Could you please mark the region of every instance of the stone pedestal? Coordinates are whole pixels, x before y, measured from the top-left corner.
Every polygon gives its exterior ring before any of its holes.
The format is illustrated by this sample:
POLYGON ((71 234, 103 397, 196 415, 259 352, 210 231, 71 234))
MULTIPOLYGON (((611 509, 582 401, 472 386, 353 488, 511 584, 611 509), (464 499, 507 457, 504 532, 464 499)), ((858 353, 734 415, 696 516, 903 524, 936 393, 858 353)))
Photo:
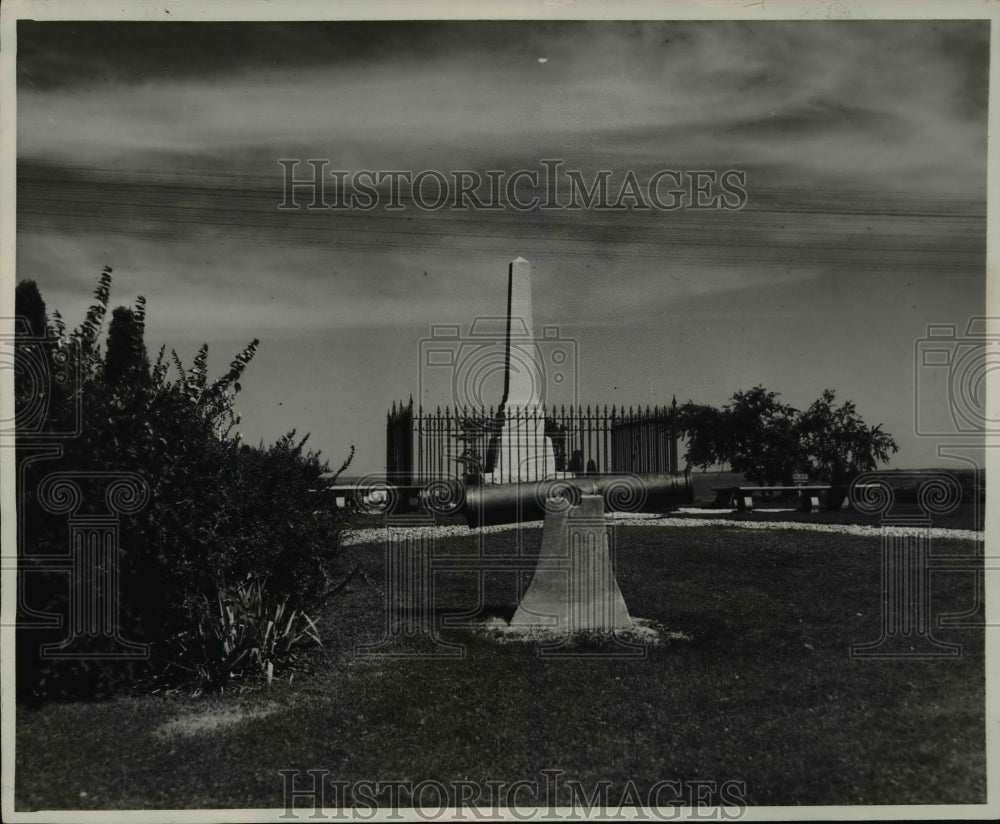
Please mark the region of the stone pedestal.
POLYGON ((485 478, 485 483, 503 483, 530 482, 544 480, 555 476, 555 457, 551 442, 544 432, 544 420, 541 410, 530 410, 526 412, 514 412, 507 418, 500 432, 495 467, 485 478))
POLYGON ((546 513, 541 548, 533 578, 511 622, 511 627, 546 629, 556 633, 586 631, 609 632, 633 628, 633 623, 617 583, 611 562, 607 528, 604 516, 603 499, 600 495, 582 495, 579 505, 546 513))

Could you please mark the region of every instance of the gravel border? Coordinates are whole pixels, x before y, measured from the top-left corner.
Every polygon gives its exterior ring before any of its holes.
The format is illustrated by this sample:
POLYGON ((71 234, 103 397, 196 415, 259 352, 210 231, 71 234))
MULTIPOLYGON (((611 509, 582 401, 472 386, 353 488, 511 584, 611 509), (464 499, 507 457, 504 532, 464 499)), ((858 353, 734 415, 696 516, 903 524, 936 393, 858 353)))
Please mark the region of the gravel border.
MULTIPOLYGON (((857 525, 851 524, 815 524, 785 521, 737 521, 720 518, 674 518, 645 513, 609 513, 609 523, 622 526, 673 527, 691 528, 717 526, 739 529, 771 530, 775 529, 846 534, 868 537, 922 535, 932 538, 985 542, 985 532, 962 529, 930 528, 925 530, 918 527, 857 525)), ((426 536, 441 537, 476 535, 509 531, 519 529, 539 529, 544 525, 542 520, 528 522, 487 526, 474 529, 461 525, 366 528, 346 530, 341 538, 343 547, 383 542, 387 536, 395 538, 426 536)))

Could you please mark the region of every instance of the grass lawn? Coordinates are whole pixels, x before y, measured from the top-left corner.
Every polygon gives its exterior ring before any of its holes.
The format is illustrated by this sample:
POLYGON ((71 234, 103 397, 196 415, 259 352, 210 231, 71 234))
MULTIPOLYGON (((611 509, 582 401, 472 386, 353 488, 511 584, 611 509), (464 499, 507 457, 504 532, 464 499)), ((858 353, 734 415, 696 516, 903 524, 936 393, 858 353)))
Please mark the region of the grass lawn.
MULTIPOLYGON (((643 659, 611 660, 588 656, 542 660, 531 645, 500 644, 459 629, 445 630, 447 639, 466 643, 465 658, 426 660, 357 657, 354 644, 380 638, 385 614, 382 594, 357 580, 321 618, 327 645, 310 676, 239 694, 210 697, 158 696, 21 708, 17 720, 17 804, 19 809, 283 807, 281 769, 326 769, 333 780, 539 780, 541 770, 556 769, 590 789, 602 778, 611 781, 614 800, 629 779, 642 792, 659 780, 743 780, 749 805, 985 803, 984 636, 982 628, 934 630, 939 639, 963 644, 961 657, 941 660, 851 659, 848 646, 875 640, 880 634, 880 543, 874 537, 717 527, 682 529, 640 527, 618 528, 617 577, 631 613, 689 635, 691 639, 648 648, 643 659)), ((975 602, 973 575, 965 571, 933 574, 933 606, 936 613, 965 611, 975 602)), ((479 593, 474 573, 439 574, 437 603, 442 612, 476 609, 479 593)), ((486 575, 481 615, 512 613, 519 583, 514 573, 486 575)), ((350 548, 376 582, 382 581, 384 555, 378 545, 350 548)), ((440 540, 436 552, 471 555, 479 551, 473 535, 440 540)), ((487 536, 485 552, 512 552, 514 532, 487 536)), ((980 544, 935 539, 934 551, 971 554, 980 544)), ((525 530, 527 552, 537 552, 541 531, 525 530)), ((426 649, 417 639, 396 650, 426 649)))

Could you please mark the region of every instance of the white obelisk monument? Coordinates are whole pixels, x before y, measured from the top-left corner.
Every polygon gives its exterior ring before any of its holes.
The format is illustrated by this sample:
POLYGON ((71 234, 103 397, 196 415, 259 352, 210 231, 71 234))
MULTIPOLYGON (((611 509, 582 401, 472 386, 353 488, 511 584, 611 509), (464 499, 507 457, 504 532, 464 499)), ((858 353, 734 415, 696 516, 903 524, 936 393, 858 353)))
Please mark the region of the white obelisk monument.
POLYGON ((545 372, 542 351, 535 342, 532 311, 531 263, 519 256, 509 266, 507 323, 505 349, 504 391, 500 406, 503 422, 493 471, 487 479, 487 483, 531 482, 553 477, 555 473, 555 457, 551 442, 544 432, 545 372))

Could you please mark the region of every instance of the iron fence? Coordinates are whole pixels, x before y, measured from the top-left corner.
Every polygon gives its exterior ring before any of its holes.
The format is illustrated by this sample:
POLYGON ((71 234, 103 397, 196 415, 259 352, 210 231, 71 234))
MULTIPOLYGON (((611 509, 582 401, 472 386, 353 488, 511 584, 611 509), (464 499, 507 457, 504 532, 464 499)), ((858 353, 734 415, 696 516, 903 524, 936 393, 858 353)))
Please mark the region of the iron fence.
POLYGON ((677 465, 676 402, 666 407, 536 407, 497 410, 447 407, 430 411, 414 407, 413 402, 394 404, 387 416, 387 477, 398 484, 419 485, 440 478, 462 478, 466 483, 483 484, 502 482, 510 477, 496 473, 497 466, 518 467, 533 456, 547 455, 533 472, 541 473, 550 470, 578 474, 643 473, 676 473, 677 465))

